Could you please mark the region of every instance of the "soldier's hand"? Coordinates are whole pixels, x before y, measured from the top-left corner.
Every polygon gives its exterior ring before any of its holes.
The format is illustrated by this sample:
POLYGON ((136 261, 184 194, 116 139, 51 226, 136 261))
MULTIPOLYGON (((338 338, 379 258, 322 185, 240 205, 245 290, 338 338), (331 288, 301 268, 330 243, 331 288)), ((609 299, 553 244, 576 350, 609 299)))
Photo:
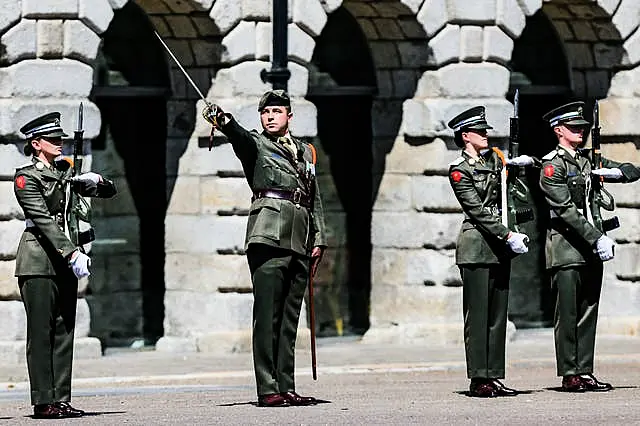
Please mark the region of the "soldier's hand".
POLYGON ((70 266, 75 276, 79 279, 90 275, 89 267, 91 264, 91 259, 85 254, 78 250, 71 255, 70 266))
POLYGON ((605 235, 602 235, 596 242, 596 251, 598 255, 602 261, 607 261, 613 259, 614 255, 614 251, 615 243, 612 239, 605 235))
POLYGON ((312 276, 316 276, 315 275, 317 271, 317 268, 323 256, 324 251, 324 247, 317 246, 313 248, 311 256, 312 260, 311 265, 311 269, 312 276))
POLYGON ((529 242, 529 238, 526 234, 514 232, 511 232, 507 239, 507 243, 509 247, 514 253, 521 254, 528 252, 528 248, 527 243, 529 242))
POLYGON ((594 175, 601 176, 605 178, 612 179, 619 179, 623 177, 623 174, 621 170, 617 168, 598 168, 600 169, 595 169, 590 172, 594 175))
POLYGON ((531 157, 527 155, 521 155, 516 157, 505 160, 507 165, 522 166, 528 166, 533 165, 535 164, 535 160, 531 157))
POLYGON ((102 176, 96 173, 92 172, 87 172, 74 177, 70 180, 77 182, 91 182, 95 184, 97 184, 103 180, 102 176))
POLYGON ((202 114, 206 121, 210 123, 213 127, 218 129, 226 123, 226 119, 225 112, 218 105, 214 104, 210 104, 203 110, 202 114))

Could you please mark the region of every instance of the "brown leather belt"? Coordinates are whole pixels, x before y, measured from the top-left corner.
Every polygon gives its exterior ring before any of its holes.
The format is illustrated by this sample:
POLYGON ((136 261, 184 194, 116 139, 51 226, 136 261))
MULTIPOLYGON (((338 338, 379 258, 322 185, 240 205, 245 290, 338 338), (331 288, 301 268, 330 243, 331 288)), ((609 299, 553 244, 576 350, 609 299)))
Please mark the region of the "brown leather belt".
POLYGON ((295 191, 291 191, 275 189, 266 189, 262 190, 256 190, 253 195, 252 202, 257 199, 264 198, 270 198, 286 200, 293 202, 295 204, 308 208, 311 206, 311 201, 309 197, 303 193, 301 189, 296 189, 295 191))

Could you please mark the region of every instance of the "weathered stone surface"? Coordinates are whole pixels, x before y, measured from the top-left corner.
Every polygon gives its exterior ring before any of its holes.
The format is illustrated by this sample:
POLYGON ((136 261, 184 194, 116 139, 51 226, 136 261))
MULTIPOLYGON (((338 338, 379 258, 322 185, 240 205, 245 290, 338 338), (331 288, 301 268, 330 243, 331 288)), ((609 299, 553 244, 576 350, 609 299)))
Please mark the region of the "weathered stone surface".
POLYGON ((517 0, 497 0, 497 5, 496 24, 513 38, 517 38, 522 32, 525 26, 525 16, 520 7, 517 0))
POLYGON ((620 71, 614 74, 611 80, 608 97, 620 97, 625 98, 634 97, 635 94, 639 92, 640 87, 638 83, 640 80, 640 74, 638 69, 631 70, 620 71))
MULTIPOLYGON (((178 181, 185 176, 194 176, 205 175, 214 176, 221 170, 225 170, 242 171, 242 167, 240 162, 234 154, 232 147, 229 143, 225 143, 212 149, 211 155, 205 156, 201 154, 205 151, 197 147, 197 141, 191 141, 180 161, 179 173, 181 177, 176 183, 183 185, 178 181)), ((185 186, 196 182, 194 181, 185 181, 185 186)), ((199 198, 199 191, 193 195, 199 198)), ((170 206, 169 212, 174 213, 170 206)), ((175 188, 174 193, 178 190, 175 188)))
POLYGON ((455 250, 412 250, 408 252, 407 265, 407 285, 442 286, 454 287, 462 285, 460 274, 455 262, 455 250))
POLYGON ((182 215, 169 215, 165 220, 166 238, 165 248, 167 253, 183 252, 194 253, 215 253, 221 249, 243 249, 247 217, 236 216, 226 217, 204 215, 200 216, 182 215))
POLYGON ((463 26, 461 29, 461 60, 468 62, 477 62, 482 60, 483 54, 483 30, 481 27, 469 26, 463 26))
POLYGON ((102 254, 104 255, 118 253, 138 253, 140 248, 139 239, 140 234, 139 227, 139 218, 136 216, 117 216, 113 217, 93 217, 93 226, 97 235, 102 239, 107 239, 116 244, 98 244, 98 240, 92 244, 92 250, 95 255, 102 254))
POLYGON ((202 178, 200 188, 201 199, 200 199, 201 213, 207 214, 216 213, 219 211, 231 211, 237 209, 248 209, 251 203, 251 199, 252 193, 247 183, 245 178, 202 178))
POLYGON ((623 136, 640 134, 640 120, 637 120, 637 115, 640 110, 640 99, 636 98, 606 98, 599 103, 600 107, 600 117, 601 123, 607 123, 606 127, 601 128, 603 135, 619 136, 623 136))
POLYGON ((225 63, 236 63, 246 59, 253 58, 256 56, 256 22, 240 21, 222 40, 223 51, 221 61, 225 63))
MULTIPOLYGON (((403 105, 403 118, 401 130, 405 135, 413 137, 451 137, 452 133, 446 124, 450 119, 465 110, 477 105, 478 101, 471 97, 463 99, 427 98, 423 101, 416 99, 407 100, 403 105)), ((503 137, 508 136, 508 125, 513 106, 503 98, 485 98, 481 101, 486 107, 486 114, 493 127, 492 136, 503 137)))
POLYGON ((622 0, 616 11, 614 16, 612 17, 612 21, 618 30, 622 39, 626 39, 638 26, 638 17, 640 13, 640 2, 633 0, 622 0))
POLYGON ((115 254, 108 254, 110 255, 92 254, 92 260, 90 281, 91 295, 106 295, 118 292, 135 292, 141 290, 141 274, 140 253, 131 253, 115 254))
POLYGON ((401 286, 379 284, 372 286, 371 305, 372 322, 378 327, 394 324, 437 323, 448 323, 460 321, 462 317, 462 304, 461 289, 449 287, 401 286))
POLYGON ((230 30, 241 20, 243 15, 242 2, 237 0, 218 0, 214 2, 209 15, 219 29, 222 34, 226 34, 230 30))
POLYGON ((182 337, 164 336, 157 341, 155 347, 155 351, 160 352, 185 353, 190 353, 197 352, 198 348, 196 343, 196 339, 192 337, 182 337))
POLYGON ((372 222, 372 244, 378 248, 418 248, 425 247, 441 249, 454 247, 462 217, 462 214, 440 214, 407 212, 409 213, 382 213, 374 210, 372 222))
POLYGON ((619 280, 630 281, 636 281, 640 280, 640 265, 637 261, 638 257, 640 254, 640 245, 636 244, 617 244, 615 250, 615 255, 614 259, 606 263, 606 271, 619 280))
POLYGON ((611 264, 608 261, 605 265, 605 276, 600 300, 599 315, 613 317, 639 316, 640 312, 639 304, 640 300, 640 287, 637 282, 619 281, 609 272, 611 264))
POLYGON ((91 314, 91 335, 101 339, 107 344, 114 342, 120 343, 124 340, 142 335, 142 296, 140 292, 114 292, 109 294, 91 295, 87 296, 86 299, 89 305, 91 314))
POLYGON ((510 60, 514 44, 513 39, 508 36, 504 31, 497 27, 485 27, 484 32, 484 46, 483 59, 486 61, 497 62, 502 64, 506 64, 510 60))
POLYGON ((54 97, 79 97, 88 96, 93 84, 93 69, 89 66, 78 61, 66 59, 58 60, 49 60, 38 59, 22 61, 6 68, 0 70, 3 86, 0 90, 2 97, 40 97, 44 95, 54 97), (48 78, 41 78, 44 74, 48 78))
POLYGON ((637 31, 635 31, 624 44, 624 55, 622 59, 622 64, 629 66, 637 66, 640 62, 640 33, 637 31))
POLYGON ((314 37, 319 36, 327 20, 327 16, 322 6, 318 0, 294 0, 292 12, 293 18, 293 22, 310 35, 314 37))
POLYGON ((421 323, 391 324, 378 326, 373 324, 363 337, 361 341, 362 344, 385 345, 397 345, 414 344, 417 340, 424 344, 441 345, 461 345, 464 343, 463 326, 462 320, 450 323, 429 323, 430 317, 425 317, 421 323))
MULTIPOLYGON (((61 112, 61 126, 65 129, 69 131, 74 128, 78 105, 81 100, 46 98, 39 99, 37 103, 33 102, 33 99, 20 97, 11 99, 0 99, 0 133, 7 136, 12 135, 20 136, 19 129, 23 125, 34 118, 51 111, 57 111, 61 112)), ((84 106, 84 110, 85 130, 84 135, 87 140, 96 137, 99 133, 101 121, 100 117, 100 113, 96 105, 86 99, 82 99, 84 106)), ((46 86, 47 82, 42 84, 46 86)))
POLYGON ((77 301, 76 313, 75 336, 77 338, 83 338, 89 336, 90 326, 90 312, 89 307, 87 301, 83 298, 78 298, 77 301))
POLYGON ((497 97, 504 96, 509 87, 509 70, 501 65, 489 63, 473 64, 458 63, 448 65, 436 71, 425 72, 418 83, 416 91, 416 98, 436 98, 440 97, 453 98, 470 98, 497 97))
POLYGON ((459 156, 459 150, 452 150, 448 149, 444 141, 440 139, 436 139, 429 143, 417 146, 410 145, 403 140, 403 138, 398 138, 396 141, 392 150, 386 157, 386 173, 391 173, 422 174, 426 171, 433 173, 446 173, 448 170, 448 164, 459 156))
POLYGON ((428 42, 432 50, 429 64, 441 66, 450 62, 456 61, 460 56, 460 26, 448 24, 428 42))
POLYGON ((95 168, 95 172, 103 174, 113 180, 118 192, 114 198, 108 199, 104 199, 96 198, 91 200, 93 213, 96 215, 107 217, 116 216, 126 216, 137 215, 137 210, 132 195, 130 191, 130 187, 125 176, 114 177, 110 174, 95 168))
MULTIPOLYGON (((19 143, 17 144, 0 144, 0 176, 13 182, 13 179, 16 167, 26 164, 29 160, 22 152, 23 143, 19 143)), ((11 188, 5 187, 9 192, 2 192, 2 197, 3 203, 9 203, 17 202, 13 193, 13 183, 11 183, 11 188)), ((20 217, 22 217, 21 209, 20 211, 20 217)))
MULTIPOLYGON (((240 96, 255 96, 255 101, 256 107, 260 96, 266 91, 271 89, 269 84, 265 83, 260 80, 260 71, 263 69, 270 69, 270 63, 261 61, 252 61, 250 62, 243 62, 228 68, 223 69, 218 72, 209 92, 207 97, 211 99, 228 98, 234 98, 240 96)), ((291 96, 306 96, 308 80, 308 70, 300 65, 295 63, 289 62, 288 66, 292 74, 289 84, 289 92, 291 96)))
POLYGON ((377 211, 405 211, 410 209, 411 205, 411 177, 404 175, 397 175, 386 172, 382 179, 375 203, 377 211))
POLYGON ((113 9, 119 9, 123 7, 129 0, 108 0, 109 2, 109 3, 113 9))
POLYGON ((76 17, 78 14, 78 0, 22 0, 22 11, 23 17, 30 18, 42 18, 53 17, 57 18, 66 17, 76 17))
POLYGON ((16 23, 20 20, 21 12, 21 5, 20 1, 16 0, 0 0, 0 9, 2 12, 0 15, 0 33, 4 32, 11 26, 16 23))
POLYGON ((252 310, 253 300, 251 294, 227 294, 178 291, 168 291, 165 296, 165 306, 166 310, 164 324, 165 335, 183 337, 214 332, 222 332, 239 330, 250 328, 252 323, 252 310))
POLYGON ((63 21, 55 19, 49 19, 45 20, 37 20, 37 56, 40 58, 58 58, 62 56, 63 44, 63 21))
MULTIPOLYGON (((25 360, 26 340, 11 341, 6 341, 0 340, 0 361, 5 365, 9 364, 24 365, 25 360)), ((102 352, 100 342, 98 339, 86 337, 83 337, 74 339, 74 359, 96 359, 102 357, 102 352)))
POLYGON ((246 255, 225 255, 190 253, 170 253, 166 255, 165 268, 166 286, 167 290, 177 290, 217 294, 220 288, 236 288, 251 289, 251 279, 247 262, 246 255))
POLYGON ((37 36, 36 21, 29 19, 23 19, 0 37, 0 43, 5 47, 5 51, 2 57, 5 62, 12 63, 25 59, 36 57, 37 47, 37 36))
POLYGON ((96 338, 90 337, 83 337, 74 339, 74 359, 97 359, 102 357, 102 346, 100 340, 96 338))
POLYGON ((460 23, 482 23, 494 21, 497 9, 496 6, 497 0, 479 0, 472 3, 462 0, 450 0, 447 2, 449 13, 449 22, 460 23))
POLYGON ((96 58, 101 39, 98 35, 79 20, 68 20, 64 22, 64 46, 63 53, 65 57, 77 59, 88 62, 96 58))
POLYGON ((334 11, 341 6, 343 0, 319 0, 320 3, 324 9, 327 14, 328 14, 334 11))
POLYGON ((186 176, 182 175, 177 177, 173 191, 169 203, 168 212, 175 214, 200 214, 200 178, 193 176, 186 176))
POLYGON ((401 3, 408 7, 412 13, 416 14, 420 9, 420 8, 424 2, 424 0, 400 0, 400 4, 401 3))
POLYGON ((15 268, 15 260, 6 261, 5 259, 0 262, 0 300, 4 301, 7 300, 21 300, 18 284, 18 279, 14 276, 15 268))
POLYGON ((15 258, 19 241, 23 231, 24 231, 24 221, 15 219, 14 220, 4 221, 0 221, 0 259, 11 259, 15 258))
MULTIPOLYGON (((532 15, 539 10, 542 6, 543 1, 541 0, 517 0, 520 6, 524 13, 528 16, 532 15)), ((618 1, 620 0, 616 0, 614 1, 618 1)))
POLYGON ((26 337, 26 316, 24 306, 21 301, 2 301, 0 304, 0 320, 3 325, 0 329, 0 341, 7 341, 24 340, 26 337))
MULTIPOLYGON (((315 40, 298 26, 294 24, 288 24, 288 54, 291 59, 296 59, 305 62, 310 62, 315 46, 315 40)), ((270 60, 272 49, 272 23, 258 22, 256 29, 256 59, 263 60, 270 60)))
POLYGON ((442 176, 413 176, 411 179, 411 192, 412 208, 419 211, 436 212, 457 212, 461 211, 460 206, 451 188, 448 177, 442 176))
MULTIPOLYGON (((0 194, 4 194, 0 199, 0 220, 5 220, 15 218, 21 218, 23 215, 22 211, 13 193, 13 187, 14 189, 13 181, 0 181, 0 194)), ((13 170, 9 170, 9 172, 13 172, 13 170)))
POLYGON ((95 32, 98 34, 102 34, 108 27, 114 15, 113 10, 108 0, 78 0, 78 16, 81 21, 95 32))

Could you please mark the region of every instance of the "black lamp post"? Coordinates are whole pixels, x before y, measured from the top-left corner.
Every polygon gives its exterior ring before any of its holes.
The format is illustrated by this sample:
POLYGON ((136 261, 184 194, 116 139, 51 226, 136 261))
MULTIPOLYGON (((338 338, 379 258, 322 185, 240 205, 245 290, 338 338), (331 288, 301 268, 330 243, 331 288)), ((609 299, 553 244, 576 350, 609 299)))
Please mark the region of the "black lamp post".
POLYGON ((272 43, 273 41, 272 66, 270 70, 263 69, 260 74, 262 81, 271 83, 274 90, 277 89, 287 90, 287 86, 291 73, 287 67, 288 57, 288 10, 288 0, 273 0, 273 21, 272 25, 273 31, 272 43))

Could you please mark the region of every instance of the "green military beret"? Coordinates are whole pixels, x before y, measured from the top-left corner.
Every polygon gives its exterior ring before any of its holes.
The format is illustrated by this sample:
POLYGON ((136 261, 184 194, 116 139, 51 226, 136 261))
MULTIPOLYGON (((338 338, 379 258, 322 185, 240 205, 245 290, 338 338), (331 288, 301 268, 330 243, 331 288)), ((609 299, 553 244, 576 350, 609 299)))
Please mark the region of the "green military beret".
POLYGON ((22 151, 27 155, 32 154, 31 140, 37 137, 56 138, 67 137, 60 124, 60 120, 61 114, 58 112, 52 112, 33 119, 20 128, 20 132, 24 134, 27 140, 22 151))
POLYGON ((289 96, 286 91, 279 89, 277 90, 271 90, 264 93, 259 102, 258 107, 258 111, 262 111, 262 109, 268 106, 276 106, 291 107, 289 96))

